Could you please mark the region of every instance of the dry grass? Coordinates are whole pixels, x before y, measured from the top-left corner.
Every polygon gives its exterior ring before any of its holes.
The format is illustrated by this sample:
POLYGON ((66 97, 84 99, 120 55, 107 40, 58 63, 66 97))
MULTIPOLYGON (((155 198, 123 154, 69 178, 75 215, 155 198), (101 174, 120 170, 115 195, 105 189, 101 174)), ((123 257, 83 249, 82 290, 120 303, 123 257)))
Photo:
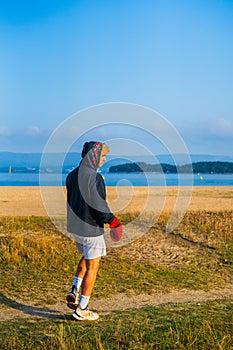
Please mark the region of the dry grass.
POLYGON ((204 303, 197 305, 196 303, 179 305, 175 304, 162 305, 158 308, 152 307, 142 308, 139 313, 138 310, 128 310, 107 315, 101 320, 97 322, 85 322, 81 325, 71 321, 70 319, 37 320, 37 322, 32 322, 31 320, 19 319, 13 322, 6 322, 1 325, 1 333, 2 337, 1 346, 1 350, 71 350, 75 349, 84 350, 143 350, 147 349, 168 350, 181 350, 213 350, 231 350, 233 341, 232 332, 232 305, 230 301, 224 300, 204 303))
MULTIPOLYGON (((113 312, 101 318, 99 322, 78 324, 68 316, 45 319, 17 319, 1 322, 1 348, 5 350, 80 349, 92 350, 97 349, 107 350, 124 349, 215 349, 228 350, 232 349, 232 300, 221 300, 193 303, 170 303, 156 307, 152 306, 124 311, 113 312)), ((207 290, 213 287, 221 288, 232 280, 233 253, 233 211, 226 210, 222 211, 199 211, 187 212, 179 226, 171 233, 167 233, 165 229, 168 215, 163 214, 146 235, 124 248, 112 250, 102 264, 94 292, 93 298, 97 299, 120 293, 124 293, 138 295, 142 293, 152 294, 156 292, 164 293, 170 290, 207 290)), ((74 243, 58 232, 48 218, 35 216, 19 217, 0 217, 0 261, 2 283, 1 288, 1 297, 10 313, 14 307, 33 302, 41 311, 41 307, 63 301, 70 284, 78 257, 74 243)), ((133 219, 135 214, 121 214, 120 218, 125 225, 133 219)))
MULTIPOLYGON (((120 249, 111 250, 108 255, 103 261, 95 291, 95 296, 100 297, 116 293, 133 291, 140 294, 142 284, 144 287, 143 292, 166 291, 183 288, 194 289, 204 289, 220 287, 230 282, 232 272, 233 252, 233 239, 232 235, 233 229, 233 211, 224 211, 222 212, 189 212, 173 233, 167 233, 165 229, 167 217, 162 215, 148 233, 132 243, 120 249), (120 274, 122 283, 117 282, 120 274)), ((43 289, 38 291, 38 285, 47 288, 56 288, 56 299, 64 297, 64 292, 69 286, 70 280, 73 275, 78 258, 74 242, 59 233, 48 218, 30 217, 1 217, 0 222, 0 254, 2 277, 5 282, 5 289, 13 293, 20 291, 22 297, 30 287, 36 298, 44 298, 43 289), (56 287, 58 277, 59 275, 59 283, 56 287)), ((133 214, 123 214, 120 218, 124 224, 133 219, 133 214)))

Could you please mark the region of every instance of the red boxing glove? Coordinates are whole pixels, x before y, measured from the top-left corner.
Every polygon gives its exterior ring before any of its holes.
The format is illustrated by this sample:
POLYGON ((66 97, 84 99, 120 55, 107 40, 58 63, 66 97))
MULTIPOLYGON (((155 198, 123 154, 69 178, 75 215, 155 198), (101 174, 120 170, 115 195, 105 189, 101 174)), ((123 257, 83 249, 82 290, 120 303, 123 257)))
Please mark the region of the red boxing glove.
POLYGON ((116 217, 115 216, 113 220, 110 224, 110 236, 112 240, 112 241, 117 242, 122 238, 122 225, 116 217))

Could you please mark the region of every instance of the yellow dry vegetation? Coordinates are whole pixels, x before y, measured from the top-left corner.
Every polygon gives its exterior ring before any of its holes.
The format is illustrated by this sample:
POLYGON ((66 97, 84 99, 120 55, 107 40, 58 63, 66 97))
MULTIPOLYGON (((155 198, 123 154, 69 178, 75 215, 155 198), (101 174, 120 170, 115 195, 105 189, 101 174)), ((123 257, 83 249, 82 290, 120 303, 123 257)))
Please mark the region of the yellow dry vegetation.
MULTIPOLYGON (((158 210, 164 212, 170 212, 174 207, 177 200, 178 192, 178 187, 149 187, 107 187, 107 197, 110 207, 114 212, 127 213, 141 212, 149 202, 151 210, 158 210)), ((48 216, 41 195, 40 187, 9 186, 2 186, 0 189, 0 216, 48 216)), ((192 191, 188 188, 183 187, 180 190, 179 199, 189 203, 186 210, 191 211, 198 211, 202 210, 209 211, 233 210, 233 187, 194 187, 192 191)), ((54 213, 59 215, 66 212, 66 191, 64 187, 62 192, 58 187, 48 187, 46 190, 46 196, 49 196, 51 205, 54 213)))

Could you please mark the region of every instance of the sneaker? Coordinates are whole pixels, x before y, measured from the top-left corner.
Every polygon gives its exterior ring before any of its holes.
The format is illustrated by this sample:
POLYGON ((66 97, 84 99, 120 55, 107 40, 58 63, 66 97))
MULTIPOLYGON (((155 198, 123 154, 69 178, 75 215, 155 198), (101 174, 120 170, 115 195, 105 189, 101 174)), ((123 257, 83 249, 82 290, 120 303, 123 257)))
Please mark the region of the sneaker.
POLYGON ((97 320, 99 317, 100 316, 96 313, 92 311, 88 310, 88 308, 87 308, 83 310, 78 307, 77 307, 75 311, 72 316, 77 320, 81 320, 82 321, 86 320, 91 321, 97 320))
POLYGON ((67 303, 67 306, 72 309, 75 310, 77 308, 78 304, 78 295, 76 286, 72 286, 72 287, 67 295, 66 299, 67 303))

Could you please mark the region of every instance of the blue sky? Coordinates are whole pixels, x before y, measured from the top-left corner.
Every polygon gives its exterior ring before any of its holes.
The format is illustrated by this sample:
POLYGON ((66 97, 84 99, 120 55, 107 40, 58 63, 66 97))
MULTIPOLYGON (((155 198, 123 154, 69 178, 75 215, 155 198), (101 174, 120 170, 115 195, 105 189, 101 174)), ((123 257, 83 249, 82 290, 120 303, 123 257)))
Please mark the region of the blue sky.
POLYGON ((233 1, 207 0, 203 1, 149 0, 100 0, 96 1, 72 0, 33 0, 0 0, 0 151, 41 152, 52 131, 67 118, 80 110, 98 104, 112 102, 127 102, 134 103, 154 109, 167 118, 180 133, 191 153, 233 156, 233 1))

